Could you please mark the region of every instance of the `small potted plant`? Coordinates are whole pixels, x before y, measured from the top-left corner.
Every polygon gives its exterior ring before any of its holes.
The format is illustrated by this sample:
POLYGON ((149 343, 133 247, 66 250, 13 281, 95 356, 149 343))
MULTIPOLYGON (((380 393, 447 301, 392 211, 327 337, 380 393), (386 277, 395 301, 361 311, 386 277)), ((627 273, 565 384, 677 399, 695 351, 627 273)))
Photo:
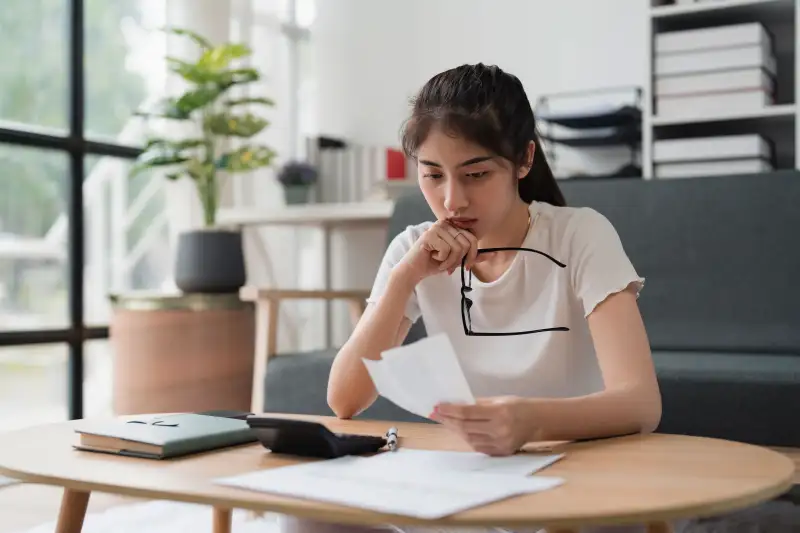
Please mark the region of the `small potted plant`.
POLYGON ((318 176, 316 168, 306 163, 297 161, 288 163, 282 167, 278 175, 278 179, 283 186, 286 204, 299 204, 308 202, 309 194, 311 189, 316 183, 318 176))
POLYGON ((246 277, 241 232, 216 227, 221 181, 234 173, 248 172, 271 164, 275 156, 272 148, 248 141, 267 127, 269 121, 246 109, 248 105, 274 106, 272 99, 261 97, 234 97, 229 94, 232 88, 257 81, 261 75, 254 69, 231 66, 233 61, 251 55, 251 50, 243 44, 229 43, 214 45, 198 33, 178 28, 169 28, 165 31, 189 38, 199 47, 199 57, 193 61, 168 57, 170 70, 181 77, 189 85, 180 95, 167 98, 154 109, 136 111, 137 115, 175 120, 190 127, 191 132, 180 138, 150 138, 131 171, 131 176, 150 168, 161 168, 167 178, 173 180, 188 178, 193 181, 203 212, 203 227, 183 232, 179 237, 175 270, 175 283, 181 291, 206 293, 235 292, 246 283, 246 277))

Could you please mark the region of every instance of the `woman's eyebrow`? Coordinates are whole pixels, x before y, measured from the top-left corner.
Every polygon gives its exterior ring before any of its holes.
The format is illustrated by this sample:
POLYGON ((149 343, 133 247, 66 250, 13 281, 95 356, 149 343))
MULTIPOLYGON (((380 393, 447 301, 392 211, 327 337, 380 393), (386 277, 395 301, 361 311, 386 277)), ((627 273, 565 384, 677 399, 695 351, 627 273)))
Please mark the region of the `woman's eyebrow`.
MULTIPOLYGON (((456 166, 462 167, 486 161, 493 159, 493 156, 483 156, 479 157, 472 158, 461 163, 456 166)), ((441 168, 442 165, 436 162, 428 160, 419 160, 420 163, 427 166, 431 166, 441 168)))

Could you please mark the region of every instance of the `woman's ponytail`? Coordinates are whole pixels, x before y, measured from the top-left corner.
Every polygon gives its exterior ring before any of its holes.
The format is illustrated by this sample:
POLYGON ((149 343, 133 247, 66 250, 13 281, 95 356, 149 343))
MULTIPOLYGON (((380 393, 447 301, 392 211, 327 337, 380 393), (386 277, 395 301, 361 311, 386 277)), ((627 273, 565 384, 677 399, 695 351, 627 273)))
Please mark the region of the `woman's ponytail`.
POLYGON ((556 206, 566 206, 566 201, 560 189, 549 165, 546 159, 545 153, 538 138, 534 140, 535 146, 534 154, 531 168, 527 175, 518 181, 518 188, 520 197, 524 202, 529 204, 533 201, 537 201, 547 203, 556 206))

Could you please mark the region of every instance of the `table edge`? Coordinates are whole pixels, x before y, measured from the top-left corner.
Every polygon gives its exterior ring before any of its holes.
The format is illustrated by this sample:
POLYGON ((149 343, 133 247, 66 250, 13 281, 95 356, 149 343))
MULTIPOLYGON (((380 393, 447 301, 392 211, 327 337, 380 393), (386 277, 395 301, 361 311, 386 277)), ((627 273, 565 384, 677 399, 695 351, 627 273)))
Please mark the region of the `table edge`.
MULTIPOLYGON (((606 515, 562 518, 545 516, 534 523, 528 521, 512 520, 492 521, 460 516, 429 520, 399 515, 392 515, 355 508, 333 505, 334 509, 315 510, 311 507, 298 508, 294 502, 261 504, 255 500, 240 500, 164 490, 157 490, 82 481, 22 472, 0 466, 0 475, 18 479, 24 483, 49 485, 82 492, 100 492, 137 498, 199 504, 224 509, 239 509, 267 513, 290 515, 295 517, 357 525, 384 525, 388 523, 407 526, 455 527, 556 528, 570 528, 584 526, 645 524, 656 521, 669 521, 712 516, 743 509, 768 501, 789 491, 794 485, 794 462, 787 456, 768 448, 764 448, 781 456, 793 466, 792 470, 782 481, 756 493, 708 504, 693 504, 645 513, 637 512, 615 513, 606 515)), ((252 496, 260 493, 228 487, 233 490, 252 496)))

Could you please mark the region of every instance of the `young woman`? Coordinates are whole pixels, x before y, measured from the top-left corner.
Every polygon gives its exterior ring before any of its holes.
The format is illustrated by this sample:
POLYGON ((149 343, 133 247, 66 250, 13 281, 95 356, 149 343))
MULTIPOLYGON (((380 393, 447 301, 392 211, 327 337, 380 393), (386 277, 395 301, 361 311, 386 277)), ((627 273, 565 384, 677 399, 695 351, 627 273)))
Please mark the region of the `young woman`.
MULTIPOLYGON (((662 405, 645 330, 636 302, 644 282, 629 260, 614 228, 604 216, 591 208, 567 207, 537 139, 535 117, 520 80, 495 66, 464 65, 436 75, 421 89, 403 135, 404 150, 417 162, 419 186, 437 220, 408 227, 390 243, 376 278, 365 314, 334 360, 329 378, 328 403, 338 417, 351 418, 372 405, 377 393, 361 358, 380 359, 381 352, 402 343, 412 323, 422 317, 429 335, 444 332, 450 338, 477 403, 471 406, 440 404, 430 416, 462 437, 474 450, 493 455, 512 454, 528 441, 581 439, 653 431, 659 423, 662 405)), ((309 531, 329 530, 335 526, 306 523, 309 531)))

